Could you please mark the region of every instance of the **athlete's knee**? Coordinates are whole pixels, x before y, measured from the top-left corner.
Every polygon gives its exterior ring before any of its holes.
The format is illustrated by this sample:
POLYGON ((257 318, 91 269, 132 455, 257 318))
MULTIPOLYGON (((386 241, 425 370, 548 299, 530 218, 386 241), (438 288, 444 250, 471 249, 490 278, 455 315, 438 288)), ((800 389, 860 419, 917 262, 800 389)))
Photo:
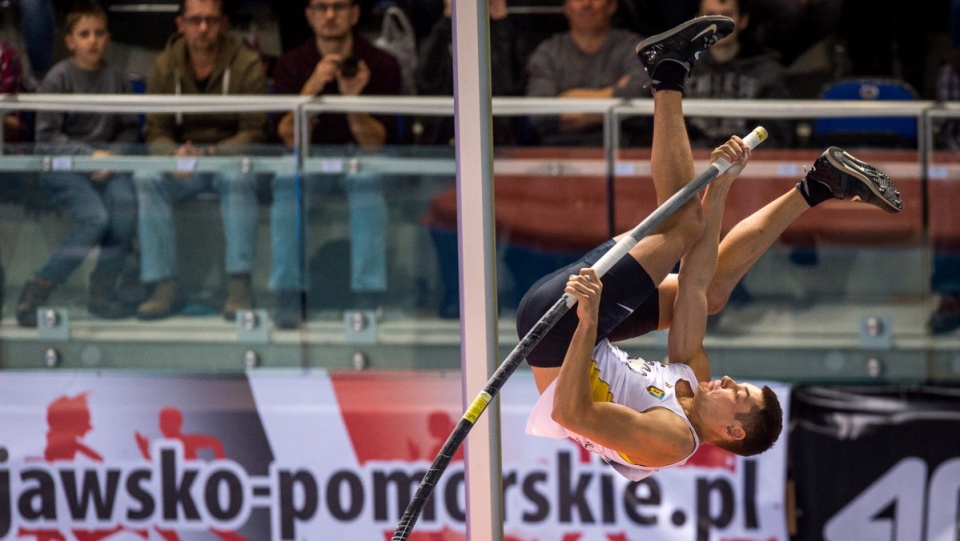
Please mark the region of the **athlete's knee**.
POLYGON ((724 285, 715 280, 709 287, 707 293, 707 303, 708 313, 711 315, 718 313, 727 305, 732 292, 732 287, 724 285))
POLYGON ((708 314, 713 315, 719 313, 726 305, 729 299, 729 292, 725 291, 723 292, 717 291, 711 288, 708 292, 707 297, 707 302, 708 314))

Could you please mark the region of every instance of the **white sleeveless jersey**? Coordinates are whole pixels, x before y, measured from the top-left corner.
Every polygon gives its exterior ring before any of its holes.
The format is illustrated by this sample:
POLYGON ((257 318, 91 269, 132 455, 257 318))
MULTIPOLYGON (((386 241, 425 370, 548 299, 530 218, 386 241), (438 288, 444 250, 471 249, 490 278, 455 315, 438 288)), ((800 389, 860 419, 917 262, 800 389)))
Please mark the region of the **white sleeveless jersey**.
MULTIPOLYGON (((604 400, 625 406, 639 412, 643 412, 656 407, 664 408, 680 416, 691 430, 695 445, 691 456, 701 444, 696 433, 674 394, 676 382, 681 379, 687 380, 695 390, 698 382, 692 369, 683 363, 667 364, 639 359, 629 359, 626 353, 605 339, 599 342, 593 351, 594 367, 591 379, 594 400, 604 400)), ((535 405, 526 425, 526 434, 561 439, 569 437, 610 464, 623 476, 634 481, 641 480, 662 468, 681 465, 687 461, 690 455, 673 464, 652 468, 634 464, 614 449, 607 448, 561 426, 551 418, 556 382, 554 380, 543 393, 535 405)))

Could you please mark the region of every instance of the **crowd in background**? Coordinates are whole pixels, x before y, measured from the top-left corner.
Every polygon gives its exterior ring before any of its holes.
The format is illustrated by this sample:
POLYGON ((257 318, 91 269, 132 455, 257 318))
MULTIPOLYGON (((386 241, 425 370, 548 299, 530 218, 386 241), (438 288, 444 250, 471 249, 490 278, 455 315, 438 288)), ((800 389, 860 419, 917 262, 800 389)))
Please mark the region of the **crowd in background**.
MULTIPOLYGON (((685 84, 686 97, 740 99, 816 98, 824 85, 849 77, 889 78, 909 87, 918 98, 960 100, 957 17, 960 2, 937 0, 915 4, 909 17, 894 0, 488 0, 492 94, 568 98, 649 98, 648 79, 635 58, 635 44, 697 15, 720 14, 734 18, 736 31, 707 51, 685 84)), ((452 95, 454 86, 451 0, 186 0, 179 2, 175 33, 163 44, 146 78, 146 92, 159 94, 452 95), (237 30, 263 7, 272 10, 280 39, 277 54, 263 54, 258 38, 237 30)), ((180 313, 184 299, 177 280, 173 206, 203 190, 219 190, 225 235, 228 293, 223 312, 227 319, 252 306, 250 279, 255 231, 256 187, 251 175, 102 175, 77 179, 77 175, 47 174, 40 179, 52 202, 75 222, 74 229, 24 288, 15 311, 21 326, 36 326, 35 310, 75 269, 92 248, 101 247, 99 264, 90 281, 89 312, 104 318, 129 316, 115 296, 122 269, 116 258, 139 238, 141 279, 152 292, 133 312, 142 319, 157 319, 180 313)), ((64 114, 8 114, 4 119, 4 141, 55 145, 58 153, 108 155, 127 142, 146 142, 152 153, 189 157, 236 153, 245 145, 269 142, 293 146, 293 118, 255 115, 147 115, 142 131, 121 115, 64 114)), ((85 0, 19 0, 4 15, 19 16, 24 52, 0 40, 0 92, 123 93, 130 87, 121 69, 104 61, 116 0, 89 7, 85 0), (67 58, 54 58, 63 39, 67 58)), ((377 175, 348 173, 339 178, 308 178, 307 200, 337 185, 347 194, 350 213, 352 286, 366 306, 376 307, 386 289, 387 204, 377 175)), ((395 116, 348 113, 315 117, 310 141, 368 152, 393 144, 451 145, 454 134, 452 119, 435 118, 399 123, 395 116)), ((298 260, 295 236, 278 233, 297 229, 293 179, 279 175, 271 182, 272 268, 269 287, 278 293, 275 320, 280 327, 297 328, 305 318, 303 262, 298 260)), ((602 117, 582 112, 544 117, 495 119, 494 140, 503 145, 602 146, 602 117)), ((952 257, 936 269, 935 290, 943 299, 930 324, 935 333, 960 328, 960 294, 952 257)), ((687 126, 694 147, 711 148, 748 129, 746 119, 690 118, 687 126)), ((798 131, 791 122, 768 120, 773 146, 794 147, 798 131)), ((630 119, 623 127, 628 145, 649 144, 650 120, 630 119)))

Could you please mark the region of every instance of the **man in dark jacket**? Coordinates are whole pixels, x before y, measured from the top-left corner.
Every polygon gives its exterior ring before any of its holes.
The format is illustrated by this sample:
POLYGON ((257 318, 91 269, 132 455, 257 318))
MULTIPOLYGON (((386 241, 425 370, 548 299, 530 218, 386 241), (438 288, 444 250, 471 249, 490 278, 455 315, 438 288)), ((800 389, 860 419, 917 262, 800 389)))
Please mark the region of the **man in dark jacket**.
MULTIPOLYGON (((306 4, 305 15, 315 35, 279 58, 274 73, 275 93, 320 96, 396 95, 400 93, 400 66, 392 55, 379 49, 353 29, 360 19, 360 7, 355 0, 311 0, 306 4)), ((348 198, 351 249, 351 290, 372 305, 386 289, 386 239, 388 214, 379 174, 350 170, 323 176, 309 176, 304 181, 305 194, 315 190, 327 179, 341 182, 348 198)), ((274 200, 271 212, 272 268, 269 286, 278 293, 278 305, 274 320, 279 328, 295 328, 302 322, 305 281, 301 262, 297 219, 299 215, 294 176, 278 174, 273 183, 274 200)), ((335 155, 343 157, 355 152, 372 153, 397 139, 394 117, 358 112, 321 114, 311 119, 310 145, 336 145, 335 155)), ((294 115, 288 114, 278 121, 277 135, 288 147, 295 144, 294 115)))
MULTIPOLYGON (((732 18, 736 25, 732 33, 709 48, 698 61, 685 86, 685 98, 724 99, 789 99, 789 92, 786 86, 785 70, 773 52, 763 47, 753 36, 749 30, 750 16, 741 0, 700 0, 699 15, 722 15, 732 18)), ((785 147, 792 145, 794 126, 789 120, 724 117, 720 118, 690 117, 687 124, 691 142, 695 147, 713 148, 725 142, 731 133, 747 133, 756 125, 761 124, 768 128, 771 138, 765 145, 785 147)))
MULTIPOLYGON (((160 319, 179 312, 185 303, 177 281, 176 244, 172 213, 173 204, 206 189, 218 189, 226 239, 226 271, 229 275, 228 293, 223 316, 232 321, 237 311, 251 309, 250 274, 252 268, 257 216, 255 178, 253 172, 225 171, 214 174, 179 172, 163 174, 148 173, 134 175, 138 196, 142 281, 153 285, 153 294, 137 308, 140 319, 160 319)), ((149 94, 261 95, 266 93, 266 81, 259 55, 225 32, 227 24, 221 0, 182 0, 175 33, 155 62, 147 83, 149 94)), ((148 114, 146 122, 146 139, 152 154, 179 156, 187 160, 197 157, 249 152, 248 146, 265 142, 266 115, 260 113, 185 114, 148 114)))

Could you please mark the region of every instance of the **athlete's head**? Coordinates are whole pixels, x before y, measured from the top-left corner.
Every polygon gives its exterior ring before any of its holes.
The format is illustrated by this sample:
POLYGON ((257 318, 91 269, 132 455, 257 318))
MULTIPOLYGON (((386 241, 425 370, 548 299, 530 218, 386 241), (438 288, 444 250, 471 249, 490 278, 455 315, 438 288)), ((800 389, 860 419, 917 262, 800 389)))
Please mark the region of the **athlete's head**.
POLYGON ((766 384, 761 390, 763 399, 763 405, 753 408, 750 412, 737 416, 746 431, 746 437, 733 445, 727 450, 743 456, 752 456, 763 452, 770 448, 777 440, 782 430, 782 409, 778 397, 766 384))
POLYGON ((700 383, 695 398, 698 414, 706 425, 705 429, 710 441, 720 447, 737 454, 745 456, 756 455, 770 448, 778 438, 782 428, 782 410, 777 396, 767 385, 762 388, 749 383, 739 383, 726 376, 719 380, 700 383))

